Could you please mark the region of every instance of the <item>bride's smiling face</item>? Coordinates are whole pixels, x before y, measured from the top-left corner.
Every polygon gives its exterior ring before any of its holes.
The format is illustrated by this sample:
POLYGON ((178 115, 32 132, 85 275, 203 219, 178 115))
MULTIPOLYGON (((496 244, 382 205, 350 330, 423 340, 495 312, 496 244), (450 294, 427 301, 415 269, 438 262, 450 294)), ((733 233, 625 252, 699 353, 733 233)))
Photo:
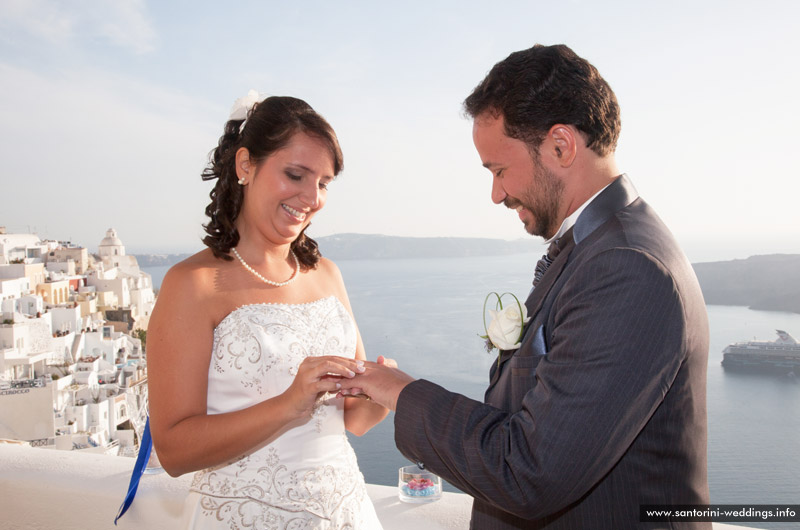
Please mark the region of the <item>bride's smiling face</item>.
POLYGON ((242 147, 236 154, 237 176, 245 179, 243 204, 236 223, 241 238, 259 236, 275 244, 288 244, 295 240, 313 217, 326 203, 327 187, 334 179, 334 161, 328 148, 322 140, 301 132, 295 134, 284 147, 276 151, 260 162, 250 161, 248 150, 242 147))

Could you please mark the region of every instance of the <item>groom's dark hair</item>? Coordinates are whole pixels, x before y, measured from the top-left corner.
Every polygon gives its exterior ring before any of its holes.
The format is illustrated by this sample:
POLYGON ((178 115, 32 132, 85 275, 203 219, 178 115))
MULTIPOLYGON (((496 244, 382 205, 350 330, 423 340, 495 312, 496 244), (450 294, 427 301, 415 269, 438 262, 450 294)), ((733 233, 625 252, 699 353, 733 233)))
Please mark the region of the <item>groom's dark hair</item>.
POLYGON ((494 66, 486 77, 465 100, 464 107, 467 114, 473 119, 486 112, 496 117, 502 115, 505 122, 505 132, 510 137, 524 141, 536 152, 550 128, 557 123, 575 126, 584 136, 588 147, 601 156, 614 153, 621 128, 619 107, 613 91, 594 66, 564 45, 545 46, 538 44, 529 49, 515 52, 494 66))

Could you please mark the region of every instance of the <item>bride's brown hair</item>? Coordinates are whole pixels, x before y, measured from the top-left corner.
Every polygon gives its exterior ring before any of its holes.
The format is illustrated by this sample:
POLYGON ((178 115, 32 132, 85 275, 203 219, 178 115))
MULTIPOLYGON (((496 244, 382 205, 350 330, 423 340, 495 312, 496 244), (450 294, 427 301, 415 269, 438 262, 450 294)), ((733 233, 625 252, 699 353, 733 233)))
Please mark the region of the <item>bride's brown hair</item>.
MULTIPOLYGON (((255 104, 248 114, 244 128, 240 131, 243 120, 230 120, 226 124, 217 146, 209 155, 209 162, 201 175, 203 180, 219 179, 209 194, 211 201, 204 211, 211 220, 202 226, 207 234, 203 240, 217 258, 231 260, 230 250, 237 246, 240 237, 235 225, 243 200, 243 190, 235 173, 235 155, 240 147, 247 148, 251 157, 258 165, 274 152, 286 146, 294 135, 301 132, 319 139, 327 146, 333 160, 334 176, 339 174, 343 168, 343 157, 337 137, 331 126, 303 100, 291 97, 271 97, 255 104)), ((290 246, 304 270, 315 268, 321 256, 316 242, 305 234, 305 228, 290 246)))

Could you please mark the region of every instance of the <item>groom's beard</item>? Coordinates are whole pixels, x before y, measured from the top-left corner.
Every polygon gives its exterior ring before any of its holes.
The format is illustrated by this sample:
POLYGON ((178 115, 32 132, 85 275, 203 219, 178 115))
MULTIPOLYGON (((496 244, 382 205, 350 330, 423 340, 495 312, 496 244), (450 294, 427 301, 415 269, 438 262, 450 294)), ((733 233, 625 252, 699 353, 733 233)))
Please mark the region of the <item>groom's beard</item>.
POLYGON ((564 192, 564 184, 557 176, 543 165, 537 155, 533 157, 534 168, 529 186, 522 192, 520 197, 507 197, 504 201, 504 205, 513 210, 520 206, 529 213, 530 220, 524 222, 525 230, 535 236, 539 236, 548 239, 554 235, 562 222, 559 218, 558 212, 564 192))

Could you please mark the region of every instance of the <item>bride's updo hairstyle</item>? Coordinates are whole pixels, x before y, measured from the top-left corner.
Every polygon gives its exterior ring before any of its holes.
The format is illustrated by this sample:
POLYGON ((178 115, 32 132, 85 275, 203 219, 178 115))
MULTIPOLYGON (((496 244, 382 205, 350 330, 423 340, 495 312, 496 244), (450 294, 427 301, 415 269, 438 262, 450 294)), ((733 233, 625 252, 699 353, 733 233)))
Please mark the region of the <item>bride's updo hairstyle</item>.
MULTIPOLYGON (((303 133, 321 140, 328 148, 332 158, 335 177, 343 168, 343 156, 336 135, 331 126, 304 101, 293 97, 270 97, 255 104, 247 113, 246 119, 232 119, 228 121, 216 148, 210 153, 208 165, 202 173, 202 180, 218 179, 210 194, 211 201, 204 211, 211 220, 203 226, 207 235, 203 240, 217 258, 233 260, 229 253, 239 242, 239 234, 234 224, 243 205, 243 186, 239 184, 235 169, 235 155, 239 148, 244 147, 248 149, 251 158, 258 165, 273 153, 286 146, 295 133, 303 133)), ((315 268, 321 256, 316 242, 305 234, 305 228, 291 246, 298 259, 303 270, 315 268)))

